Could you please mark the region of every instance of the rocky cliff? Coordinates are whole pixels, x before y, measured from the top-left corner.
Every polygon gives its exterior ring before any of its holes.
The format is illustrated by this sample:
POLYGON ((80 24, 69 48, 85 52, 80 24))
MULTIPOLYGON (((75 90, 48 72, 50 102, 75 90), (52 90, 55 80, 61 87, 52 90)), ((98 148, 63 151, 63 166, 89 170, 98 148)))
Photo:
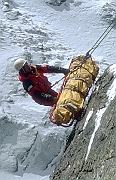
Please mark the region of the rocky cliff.
POLYGON ((96 88, 92 94, 85 114, 82 120, 78 122, 69 138, 67 142, 66 148, 60 160, 57 164, 54 171, 49 178, 52 180, 109 180, 116 180, 116 110, 116 64, 115 64, 108 67, 97 81, 95 85, 96 88))

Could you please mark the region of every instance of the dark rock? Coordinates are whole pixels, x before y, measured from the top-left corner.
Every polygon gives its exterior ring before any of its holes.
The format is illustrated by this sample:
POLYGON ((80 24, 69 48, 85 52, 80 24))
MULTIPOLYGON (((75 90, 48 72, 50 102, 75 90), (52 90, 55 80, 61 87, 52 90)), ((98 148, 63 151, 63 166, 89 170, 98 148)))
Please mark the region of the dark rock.
POLYGON ((115 94, 116 86, 114 89, 114 93, 112 97, 110 93, 109 88, 113 90, 111 86, 115 79, 115 74, 109 69, 114 66, 112 65, 105 70, 103 74, 98 80, 96 84, 96 89, 92 94, 88 105, 86 113, 82 120, 78 123, 76 129, 75 127, 75 132, 72 133, 74 137, 68 139, 67 146, 60 160, 57 164, 54 171, 50 176, 50 180, 107 180, 116 180, 116 110, 115 112, 116 106, 116 99, 115 94), (89 118, 88 123, 87 118, 90 112, 92 112, 89 118), (87 122, 86 126, 84 126, 86 121, 87 122), (111 96, 109 99, 109 95, 111 96))
POLYGON ((45 2, 51 5, 55 6, 59 6, 67 0, 46 0, 45 2))

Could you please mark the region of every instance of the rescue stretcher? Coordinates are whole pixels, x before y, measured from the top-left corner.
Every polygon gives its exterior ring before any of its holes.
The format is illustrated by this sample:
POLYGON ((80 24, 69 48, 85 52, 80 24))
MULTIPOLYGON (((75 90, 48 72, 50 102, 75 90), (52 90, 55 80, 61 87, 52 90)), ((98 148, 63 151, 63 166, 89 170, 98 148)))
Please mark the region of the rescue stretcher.
POLYGON ((50 115, 50 120, 52 123, 66 127, 70 126, 73 122, 82 113, 84 102, 92 85, 94 82, 98 74, 99 68, 94 59, 94 58, 89 55, 89 56, 80 55, 73 59, 72 60, 69 67, 70 71, 64 79, 61 87, 57 97, 58 97, 58 99, 57 104, 54 104, 51 110, 50 115))

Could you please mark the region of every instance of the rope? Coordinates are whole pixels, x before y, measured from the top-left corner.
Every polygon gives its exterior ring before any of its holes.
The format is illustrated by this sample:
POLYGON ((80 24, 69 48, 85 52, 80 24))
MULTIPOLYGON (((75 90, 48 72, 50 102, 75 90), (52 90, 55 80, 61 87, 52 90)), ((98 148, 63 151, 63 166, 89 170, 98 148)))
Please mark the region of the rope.
POLYGON ((86 54, 91 54, 95 51, 95 50, 105 38, 114 27, 115 27, 116 23, 115 24, 113 20, 112 22, 106 29, 99 38, 93 46, 86 54), (91 52, 92 53, 90 53, 90 52, 91 52))
POLYGON ((57 84, 66 77, 64 75, 60 80, 56 81, 52 86, 51 84, 51 88, 57 84))
MULTIPOLYGON (((72 73, 78 69, 78 68, 82 66, 82 65, 87 59, 91 57, 91 55, 95 50, 101 43, 113 28, 115 27, 116 23, 113 22, 116 20, 112 21, 112 22, 106 29, 95 43, 92 47, 86 54, 84 58, 78 65, 78 67, 77 65, 75 69, 72 69, 74 70, 69 72, 72 73)), ((61 80, 65 78, 65 76, 63 76, 60 80, 56 81, 51 87, 51 88, 60 82, 61 80)))

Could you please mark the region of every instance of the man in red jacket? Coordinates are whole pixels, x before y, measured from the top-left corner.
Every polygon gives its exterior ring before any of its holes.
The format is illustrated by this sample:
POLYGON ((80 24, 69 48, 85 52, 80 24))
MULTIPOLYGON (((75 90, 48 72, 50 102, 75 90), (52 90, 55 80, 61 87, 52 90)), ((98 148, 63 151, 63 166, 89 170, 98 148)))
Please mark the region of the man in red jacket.
POLYGON ((58 99, 57 98, 58 93, 51 89, 51 84, 48 80, 48 78, 42 73, 63 73, 64 75, 68 74, 69 70, 64 68, 52 66, 46 65, 40 65, 30 66, 27 62, 26 60, 22 59, 18 59, 14 62, 14 66, 17 71, 19 71, 18 79, 22 82, 23 86, 26 91, 32 98, 35 102, 41 105, 48 106, 52 106, 56 103, 58 99))

